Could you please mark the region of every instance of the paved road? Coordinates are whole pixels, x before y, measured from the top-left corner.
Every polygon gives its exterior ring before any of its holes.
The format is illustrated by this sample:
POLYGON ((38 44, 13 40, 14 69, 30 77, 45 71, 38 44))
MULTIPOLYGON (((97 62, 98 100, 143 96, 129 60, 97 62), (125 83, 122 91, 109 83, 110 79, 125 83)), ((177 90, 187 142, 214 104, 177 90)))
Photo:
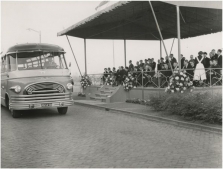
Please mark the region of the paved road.
POLYGON ((83 167, 129 167, 127 168, 137 167, 221 167, 221 160, 222 140, 220 135, 175 126, 146 120, 126 115, 113 113, 105 111, 79 106, 74 106, 69 109, 68 115, 62 116, 57 114, 56 110, 38 110, 25 112, 22 118, 18 119, 11 118, 10 113, 4 108, 2 108, 2 152, 1 156, 2 167, 13 168, 18 167, 22 168, 37 167, 43 168, 50 167, 66 168, 83 167))

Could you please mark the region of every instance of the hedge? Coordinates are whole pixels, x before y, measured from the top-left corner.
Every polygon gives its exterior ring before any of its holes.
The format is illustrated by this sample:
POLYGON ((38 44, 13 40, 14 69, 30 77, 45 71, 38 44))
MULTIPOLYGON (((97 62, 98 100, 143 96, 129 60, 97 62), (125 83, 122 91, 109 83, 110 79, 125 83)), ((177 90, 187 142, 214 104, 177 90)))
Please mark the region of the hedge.
POLYGON ((217 94, 213 95, 208 92, 202 92, 198 93, 192 92, 191 92, 183 94, 179 93, 171 94, 167 94, 160 97, 151 97, 150 100, 142 100, 138 99, 128 100, 127 102, 135 103, 152 106, 155 110, 160 111, 165 111, 163 110, 169 111, 174 114, 176 114, 185 117, 190 118, 193 120, 203 120, 210 123, 222 123, 222 96, 221 94, 217 94))

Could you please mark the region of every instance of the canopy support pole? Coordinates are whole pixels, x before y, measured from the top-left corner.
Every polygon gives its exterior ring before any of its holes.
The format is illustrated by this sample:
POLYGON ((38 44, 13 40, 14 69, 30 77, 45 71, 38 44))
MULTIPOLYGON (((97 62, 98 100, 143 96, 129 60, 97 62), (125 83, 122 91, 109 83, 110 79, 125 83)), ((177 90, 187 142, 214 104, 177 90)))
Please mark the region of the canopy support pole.
POLYGON ((176 6, 177 16, 177 30, 178 44, 178 61, 179 69, 181 69, 181 49, 180 42, 181 38, 180 29, 180 13, 179 6, 176 6))
POLYGON ((171 54, 174 43, 175 38, 174 37, 171 48, 170 53, 171 54))
POLYGON ((172 73, 173 71, 172 66, 170 62, 168 53, 163 39, 162 34, 159 27, 158 21, 157 21, 155 13, 152 6, 151 2, 149 0, 149 2, 153 16, 158 30, 161 40, 165 50, 165 52, 167 56, 170 66, 172 73))
POLYGON ((69 45, 71 49, 73 55, 78 68, 80 75, 82 76, 80 69, 75 56, 72 48, 69 40, 67 35, 66 35, 69 45))
POLYGON ((87 62, 86 49, 86 39, 84 39, 84 47, 85 61, 85 73, 87 76, 87 62))
POLYGON ((160 39, 160 60, 161 62, 162 54, 162 41, 160 39))
POLYGON ((126 40, 124 40, 124 64, 126 68, 126 40))
POLYGON ((115 67, 115 62, 114 49, 114 38, 113 40, 113 67, 115 67))

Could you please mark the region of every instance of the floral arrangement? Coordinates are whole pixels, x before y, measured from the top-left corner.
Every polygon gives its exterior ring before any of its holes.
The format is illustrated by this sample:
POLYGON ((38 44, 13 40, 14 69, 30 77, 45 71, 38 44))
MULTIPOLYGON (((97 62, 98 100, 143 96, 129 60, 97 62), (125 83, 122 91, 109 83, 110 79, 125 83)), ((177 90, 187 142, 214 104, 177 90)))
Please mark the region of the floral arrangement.
POLYGON ((176 70, 172 73, 174 74, 170 77, 169 84, 165 91, 166 92, 172 93, 177 92, 183 93, 187 90, 191 90, 189 91, 192 92, 194 87, 193 84, 194 83, 190 80, 189 76, 186 75, 186 71, 185 70, 181 72, 182 71, 176 70))
POLYGON ((113 85, 113 77, 112 79, 111 75, 108 75, 105 80, 105 84, 108 85, 113 85))
POLYGON ((125 79, 123 83, 124 90, 127 91, 131 90, 132 88, 136 88, 136 83, 135 79, 130 72, 129 74, 128 72, 128 75, 125 79))
POLYGON ((84 89, 88 87, 86 86, 90 86, 92 84, 88 75, 83 75, 85 76, 82 76, 80 81, 81 85, 84 89))

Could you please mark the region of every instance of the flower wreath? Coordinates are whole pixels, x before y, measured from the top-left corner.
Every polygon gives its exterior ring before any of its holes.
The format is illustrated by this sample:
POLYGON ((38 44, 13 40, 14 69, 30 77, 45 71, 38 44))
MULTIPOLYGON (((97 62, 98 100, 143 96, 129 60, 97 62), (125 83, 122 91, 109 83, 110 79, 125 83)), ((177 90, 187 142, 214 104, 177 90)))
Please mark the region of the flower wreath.
POLYGON ((193 83, 190 79, 189 76, 186 75, 186 71, 185 70, 181 72, 179 70, 175 70, 173 73, 173 74, 170 78, 168 86, 165 91, 166 92, 172 93, 177 92, 184 93, 184 91, 189 90, 192 92, 195 87, 194 88, 193 83))
POLYGON ((110 75, 108 75, 105 80, 105 84, 108 85, 113 85, 114 81, 113 83, 113 77, 110 75))
POLYGON ((131 90, 132 88, 136 88, 136 83, 135 79, 130 72, 129 74, 128 72, 128 75, 125 79, 123 83, 124 90, 127 91, 131 90))
POLYGON ((83 75, 85 76, 82 76, 80 81, 81 85, 84 89, 88 86, 90 86, 92 84, 88 75, 83 75))

